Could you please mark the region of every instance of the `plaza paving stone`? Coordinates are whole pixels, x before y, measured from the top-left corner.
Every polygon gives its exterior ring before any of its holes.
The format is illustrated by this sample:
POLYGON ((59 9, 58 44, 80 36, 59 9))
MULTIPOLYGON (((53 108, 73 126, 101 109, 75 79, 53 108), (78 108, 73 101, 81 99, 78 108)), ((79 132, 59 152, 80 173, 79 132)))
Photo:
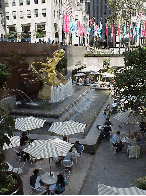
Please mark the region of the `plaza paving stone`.
MULTIPOLYGON (((139 159, 129 159, 125 153, 114 154, 114 150, 111 145, 109 141, 104 140, 100 145, 97 150, 95 155, 91 155, 84 152, 81 157, 78 157, 77 163, 74 163, 74 167, 71 171, 71 175, 69 179, 69 184, 66 188, 66 195, 98 195, 98 183, 113 187, 120 188, 129 188, 135 184, 134 180, 140 177, 145 175, 146 172, 145 167, 146 162, 145 151, 141 154, 139 159)), ((86 142, 90 143, 94 143, 98 138, 101 132, 95 127, 99 124, 103 124, 106 118, 102 118, 103 111, 108 103, 112 103, 113 100, 109 97, 103 106, 100 112, 85 139, 80 140, 86 142)), ((23 174, 21 176, 23 180, 24 188, 24 194, 31 194, 31 190, 29 186, 29 178, 35 168, 42 167, 48 170, 48 164, 47 160, 43 160, 43 162, 39 162, 35 164, 30 165, 29 163, 26 163, 23 174)), ((121 123, 113 118, 113 115, 111 118, 113 125, 112 129, 114 134, 118 129, 120 129, 122 136, 128 135, 129 128, 128 125, 121 123), (123 127, 119 128, 119 123, 123 127)), ((10 149, 6 151, 6 160, 10 162, 13 166, 17 167, 18 164, 15 159, 15 153, 10 149)), ((131 125, 131 132, 138 130, 138 125, 131 125)), ((44 137, 48 138, 48 135, 36 135, 36 137, 44 138, 44 137)), ((70 142, 74 142, 75 138, 70 138, 70 142)))

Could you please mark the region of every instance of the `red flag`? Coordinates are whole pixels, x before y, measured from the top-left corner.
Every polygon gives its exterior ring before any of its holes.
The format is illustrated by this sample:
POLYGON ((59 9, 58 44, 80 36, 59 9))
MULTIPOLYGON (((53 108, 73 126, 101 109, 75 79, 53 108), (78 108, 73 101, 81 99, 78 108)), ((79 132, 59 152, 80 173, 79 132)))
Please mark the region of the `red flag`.
POLYGON ((118 35, 120 35, 120 22, 119 20, 118 29, 118 35))
POLYGON ((108 34, 108 22, 107 20, 106 27, 106 37, 108 34))
POLYGON ((111 43, 114 36, 114 21, 113 19, 112 28, 111 39, 111 43))
POLYGON ((93 24, 93 17, 90 21, 90 28, 93 24))
POLYGON ((66 32, 66 17, 63 11, 63 31, 66 32))

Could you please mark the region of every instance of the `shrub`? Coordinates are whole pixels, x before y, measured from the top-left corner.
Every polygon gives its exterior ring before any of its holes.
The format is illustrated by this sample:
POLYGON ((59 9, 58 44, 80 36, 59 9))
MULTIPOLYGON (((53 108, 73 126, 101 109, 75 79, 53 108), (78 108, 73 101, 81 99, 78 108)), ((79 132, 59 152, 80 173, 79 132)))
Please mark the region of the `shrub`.
POLYGON ((146 190, 146 176, 140 178, 136 180, 135 179, 136 185, 137 187, 141 189, 146 190))

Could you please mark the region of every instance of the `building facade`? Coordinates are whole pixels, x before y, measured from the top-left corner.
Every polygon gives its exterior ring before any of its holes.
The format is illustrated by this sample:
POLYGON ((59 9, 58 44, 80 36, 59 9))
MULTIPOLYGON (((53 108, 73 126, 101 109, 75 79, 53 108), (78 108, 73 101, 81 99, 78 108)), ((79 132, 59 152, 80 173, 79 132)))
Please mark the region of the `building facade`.
MULTIPOLYGON (((66 13, 66 7, 70 0, 6 0, 4 1, 0 1, 0 18, 2 22, 3 18, 3 24, 1 23, 0 29, 2 36, 6 34, 8 38, 14 37, 18 41, 22 41, 22 39, 26 39, 31 40, 31 44, 32 43, 38 42, 40 38, 47 42, 62 42, 64 39, 67 45, 71 40, 72 44, 76 43, 79 45, 83 38, 77 38, 71 35, 65 35, 63 32, 63 12, 66 13)), ((72 16, 76 21, 80 21, 86 27, 86 23, 89 18, 85 12, 85 2, 80 3, 80 2, 76 0, 72 2, 73 16, 72 16)), ((83 41, 86 42, 88 41, 83 41)))

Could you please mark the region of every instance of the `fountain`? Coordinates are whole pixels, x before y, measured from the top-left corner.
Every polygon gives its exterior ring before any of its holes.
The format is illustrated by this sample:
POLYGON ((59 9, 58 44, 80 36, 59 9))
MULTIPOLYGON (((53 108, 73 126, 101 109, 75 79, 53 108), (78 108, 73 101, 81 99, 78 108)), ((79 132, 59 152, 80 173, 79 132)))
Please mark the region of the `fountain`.
POLYGON ((61 59, 65 53, 66 52, 62 49, 58 50, 53 53, 53 58, 50 59, 48 56, 45 63, 33 62, 31 65, 31 69, 33 73, 36 77, 36 80, 43 82, 43 85, 38 94, 38 98, 45 99, 51 99, 50 103, 55 103, 63 100, 72 95, 73 91, 72 83, 72 79, 70 78, 67 82, 61 73, 57 72, 56 67, 56 66, 61 59))
POLYGON ((72 79, 70 78, 66 83, 65 85, 60 84, 58 87, 52 85, 51 88, 51 101, 49 102, 53 103, 65 100, 65 99, 73 94, 72 79))

